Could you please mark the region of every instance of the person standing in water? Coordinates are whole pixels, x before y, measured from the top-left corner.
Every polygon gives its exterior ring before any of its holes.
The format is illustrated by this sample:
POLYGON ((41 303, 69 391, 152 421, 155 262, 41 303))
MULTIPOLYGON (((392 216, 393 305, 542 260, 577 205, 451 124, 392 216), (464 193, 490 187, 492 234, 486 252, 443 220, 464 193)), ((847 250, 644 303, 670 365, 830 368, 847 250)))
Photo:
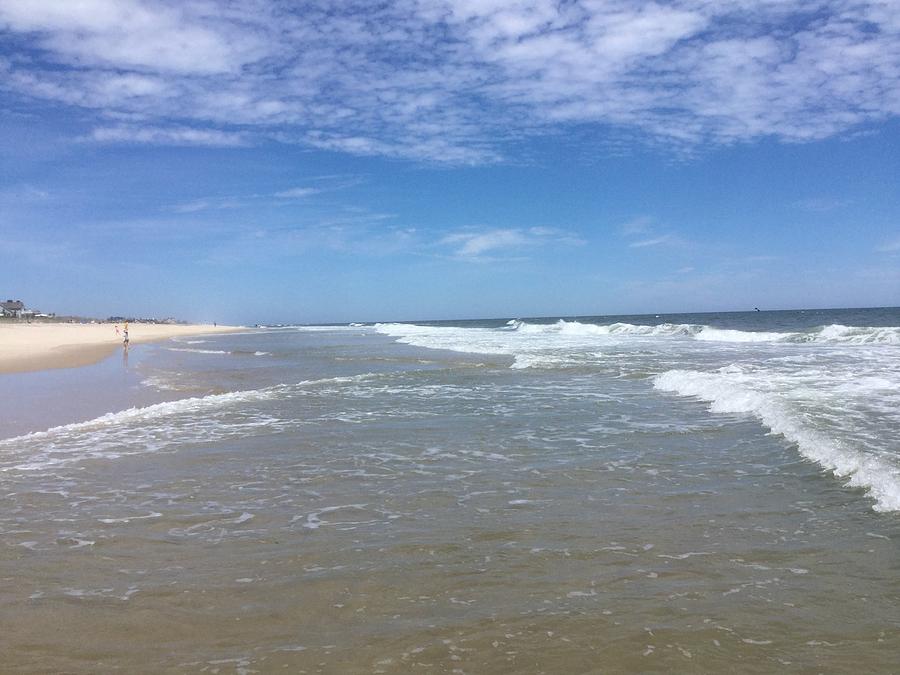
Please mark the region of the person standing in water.
POLYGON ((128 323, 126 322, 124 326, 123 335, 124 336, 123 343, 124 348, 127 349, 129 345, 129 336, 128 323))

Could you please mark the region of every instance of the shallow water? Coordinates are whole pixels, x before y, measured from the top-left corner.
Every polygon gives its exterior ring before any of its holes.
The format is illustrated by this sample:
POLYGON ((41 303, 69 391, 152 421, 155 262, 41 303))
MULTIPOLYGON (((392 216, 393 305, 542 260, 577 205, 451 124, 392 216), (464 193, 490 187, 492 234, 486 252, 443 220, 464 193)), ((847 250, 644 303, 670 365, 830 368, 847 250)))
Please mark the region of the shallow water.
POLYGON ((843 313, 646 317, 288 329, 174 342, 146 349, 127 373, 140 407, 0 442, 0 645, 6 668, 13 671, 332 672, 893 672, 900 659, 897 398, 900 394, 900 315, 896 309, 843 313))

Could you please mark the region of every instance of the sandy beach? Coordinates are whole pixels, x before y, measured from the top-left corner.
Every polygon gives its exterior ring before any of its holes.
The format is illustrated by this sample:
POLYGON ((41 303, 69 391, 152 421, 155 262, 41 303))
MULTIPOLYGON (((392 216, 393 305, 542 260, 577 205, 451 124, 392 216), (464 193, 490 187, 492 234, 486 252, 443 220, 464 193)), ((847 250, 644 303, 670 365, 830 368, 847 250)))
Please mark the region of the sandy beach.
MULTIPOLYGON (((70 368, 98 362, 122 347, 122 324, 117 325, 120 332, 116 333, 116 324, 109 323, 87 324, 47 323, 0 323, 0 374, 58 368, 70 368)), ((129 338, 132 345, 181 336, 233 332, 241 328, 230 326, 150 324, 146 323, 129 323, 129 338)))

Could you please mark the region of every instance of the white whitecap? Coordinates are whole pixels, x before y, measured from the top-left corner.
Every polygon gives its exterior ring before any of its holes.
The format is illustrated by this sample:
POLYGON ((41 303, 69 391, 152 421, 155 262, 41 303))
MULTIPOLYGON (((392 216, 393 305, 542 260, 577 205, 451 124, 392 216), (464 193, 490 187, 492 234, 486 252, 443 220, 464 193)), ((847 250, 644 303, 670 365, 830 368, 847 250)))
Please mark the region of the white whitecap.
MULTIPOLYGON (((847 400, 839 394, 839 388, 820 380, 813 385, 807 384, 804 374, 775 372, 760 370, 749 372, 734 365, 714 372, 704 372, 688 370, 669 370, 653 379, 656 389, 707 400, 713 413, 751 413, 773 432, 796 444, 801 454, 840 477, 848 477, 850 485, 866 489, 875 502, 875 509, 881 511, 900 511, 900 467, 887 451, 880 452, 870 447, 863 451, 865 431, 841 412, 847 408, 847 400), (814 420, 830 407, 834 412, 833 418, 844 419, 843 426, 827 431, 816 427, 814 420), (808 414, 806 410, 817 411, 815 415, 808 414)), ((856 399, 863 406, 868 399, 866 392, 861 392, 856 399)))

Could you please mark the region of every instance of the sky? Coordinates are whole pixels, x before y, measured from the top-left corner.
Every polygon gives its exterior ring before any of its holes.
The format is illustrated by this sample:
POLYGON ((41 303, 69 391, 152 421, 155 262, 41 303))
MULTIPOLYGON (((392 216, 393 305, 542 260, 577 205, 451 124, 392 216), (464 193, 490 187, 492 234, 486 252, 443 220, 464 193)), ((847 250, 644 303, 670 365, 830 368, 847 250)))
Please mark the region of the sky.
POLYGON ((46 312, 167 317, 244 324, 581 315, 900 305, 900 0, 387 0, 383 2, 248 0, 0 0, 0 294, 46 312))

